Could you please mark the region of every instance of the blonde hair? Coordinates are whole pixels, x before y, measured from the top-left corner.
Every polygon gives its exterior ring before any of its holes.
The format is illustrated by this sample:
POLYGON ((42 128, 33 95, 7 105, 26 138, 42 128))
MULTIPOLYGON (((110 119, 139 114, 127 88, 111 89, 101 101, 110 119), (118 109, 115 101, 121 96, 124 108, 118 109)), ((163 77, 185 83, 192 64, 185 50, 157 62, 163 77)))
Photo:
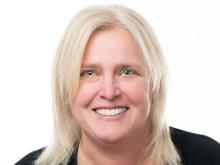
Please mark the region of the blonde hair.
POLYGON ((145 58, 147 67, 150 75, 150 81, 152 94, 150 106, 151 109, 149 119, 151 122, 151 135, 147 144, 145 152, 145 157, 153 157, 159 164, 163 165, 167 164, 172 165, 177 165, 180 161, 180 157, 171 139, 169 128, 166 123, 164 112, 166 88, 166 67, 160 47, 152 30, 146 21, 136 12, 128 8, 117 5, 111 5, 107 6, 94 6, 83 10, 77 14, 69 25, 59 45, 54 63, 53 74, 53 89, 54 111, 54 135, 52 143, 47 147, 35 163, 40 165, 45 164, 50 164, 54 165, 61 164, 66 165, 71 156, 78 148, 73 144, 79 143, 81 136, 81 131, 70 110, 70 103, 77 94, 77 89, 79 82, 81 62, 88 41, 93 33, 97 30, 111 28, 115 26, 120 26, 129 31, 138 47, 141 55, 145 58))

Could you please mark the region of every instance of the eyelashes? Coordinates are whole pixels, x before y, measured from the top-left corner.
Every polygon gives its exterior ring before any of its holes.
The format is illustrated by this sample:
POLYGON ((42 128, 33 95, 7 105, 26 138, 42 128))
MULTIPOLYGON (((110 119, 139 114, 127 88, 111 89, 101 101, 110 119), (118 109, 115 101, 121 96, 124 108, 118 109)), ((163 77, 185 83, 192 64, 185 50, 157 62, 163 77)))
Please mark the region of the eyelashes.
POLYGON ((83 70, 80 74, 80 77, 92 77, 96 76, 96 74, 94 70, 90 69, 85 69, 87 70, 83 70))
MULTIPOLYGON (((94 69, 85 69, 81 71, 80 76, 80 77, 89 78, 93 78, 98 76, 101 75, 101 72, 98 71, 94 69)), ((118 73, 116 71, 116 75, 126 77, 131 77, 135 75, 137 75, 137 71, 131 68, 123 68, 119 70, 118 73)))
POLYGON ((134 69, 128 68, 124 68, 126 69, 122 69, 120 73, 121 76, 126 76, 124 77, 132 76, 137 73, 134 69))

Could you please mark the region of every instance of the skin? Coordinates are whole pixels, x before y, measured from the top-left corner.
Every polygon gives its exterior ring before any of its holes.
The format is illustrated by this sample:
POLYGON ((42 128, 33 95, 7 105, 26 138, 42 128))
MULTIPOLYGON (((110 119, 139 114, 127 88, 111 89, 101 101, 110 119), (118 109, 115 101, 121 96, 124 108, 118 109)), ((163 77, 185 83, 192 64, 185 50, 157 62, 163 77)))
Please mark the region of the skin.
POLYGON ((115 27, 113 28, 99 31, 93 34, 88 43, 85 52, 82 63, 79 86, 76 98, 73 101, 71 106, 72 112, 82 131, 82 137, 78 153, 78 164, 115 165, 122 165, 120 164, 132 165, 136 164, 140 159, 141 152, 149 134, 149 120, 148 120, 150 108, 149 103, 149 80, 143 57, 138 54, 138 50, 132 37, 128 31, 120 27, 115 27), (103 116, 95 112, 96 109, 105 108, 119 108, 121 107, 127 107, 126 111, 118 115, 112 116, 103 116))

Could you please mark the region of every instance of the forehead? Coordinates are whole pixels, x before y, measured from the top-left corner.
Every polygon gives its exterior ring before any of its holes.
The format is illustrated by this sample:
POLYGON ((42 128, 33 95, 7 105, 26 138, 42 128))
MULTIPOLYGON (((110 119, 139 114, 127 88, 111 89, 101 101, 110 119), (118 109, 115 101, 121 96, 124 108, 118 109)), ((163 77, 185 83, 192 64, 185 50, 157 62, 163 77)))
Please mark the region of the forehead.
POLYGON ((106 58, 109 56, 114 57, 118 59, 123 58, 128 58, 132 56, 136 58, 140 58, 139 50, 136 43, 133 38, 131 34, 125 29, 121 27, 117 26, 109 29, 104 29, 96 31, 90 38, 86 47, 83 60, 84 62, 90 60, 94 58, 98 58, 97 59, 105 57, 106 58))

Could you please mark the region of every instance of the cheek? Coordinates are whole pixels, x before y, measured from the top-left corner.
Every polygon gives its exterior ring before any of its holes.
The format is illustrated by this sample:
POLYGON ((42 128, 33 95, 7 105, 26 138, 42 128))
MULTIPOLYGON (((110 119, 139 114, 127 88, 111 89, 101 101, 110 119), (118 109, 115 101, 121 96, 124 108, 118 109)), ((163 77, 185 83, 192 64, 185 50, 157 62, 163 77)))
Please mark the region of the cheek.
POLYGON ((87 112, 85 110, 88 106, 92 100, 95 96, 97 87, 93 86, 95 85, 87 84, 80 84, 79 88, 78 89, 76 98, 73 101, 71 105, 71 110, 72 114, 79 124, 82 126, 82 123, 86 123, 84 118, 85 114, 83 113, 87 112))
POLYGON ((79 108, 82 107, 80 108, 87 107, 89 105, 91 101, 95 96, 97 92, 97 88, 96 86, 91 84, 88 84, 84 83, 86 84, 81 84, 78 89, 76 98, 75 99, 73 104, 79 108))
POLYGON ((128 84, 123 88, 124 92, 126 92, 126 94, 128 97, 131 103, 135 105, 136 106, 140 107, 142 109, 144 108, 146 111, 146 108, 149 109, 149 104, 150 106, 149 99, 149 87, 147 83, 148 82, 143 81, 139 81, 134 83, 128 84))

